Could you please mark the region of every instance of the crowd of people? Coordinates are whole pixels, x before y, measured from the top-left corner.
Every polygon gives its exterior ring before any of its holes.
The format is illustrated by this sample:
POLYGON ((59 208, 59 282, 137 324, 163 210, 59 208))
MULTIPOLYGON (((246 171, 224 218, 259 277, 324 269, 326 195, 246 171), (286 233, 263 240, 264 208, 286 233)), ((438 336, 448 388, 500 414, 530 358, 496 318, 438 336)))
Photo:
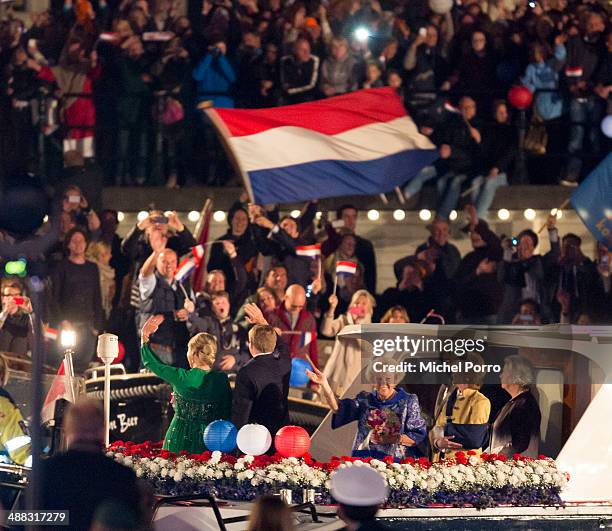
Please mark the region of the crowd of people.
MULTIPOLYGON (((358 209, 349 203, 338 207, 334 220, 327 212, 316 220, 317 202, 306 203, 299 217, 281 216, 279 210, 237 201, 228 213, 228 231, 206 247, 210 250, 202 286, 194 291, 188 275, 181 275, 182 259, 192 255, 197 241, 176 213, 152 210, 121 239, 117 233, 117 212, 108 209, 97 214, 79 188, 70 184, 60 196, 61 213, 46 234, 58 233, 42 258, 48 268, 47 295, 42 320, 52 329, 72 328, 78 334, 75 362, 81 372, 94 360, 96 337, 105 330, 118 334, 126 349, 125 366, 133 372, 140 368, 138 331, 151 316, 163 315, 165 319, 151 339, 151 347, 165 364, 186 367, 185 353, 189 340, 202 331, 215 335, 219 348, 213 368, 235 372, 249 361, 246 308, 254 302, 272 326, 281 330, 292 357, 300 357, 319 367, 317 338, 333 338, 345 325, 375 322, 437 322, 475 324, 609 323, 612 316, 609 251, 601 243, 594 249, 585 248, 579 236, 571 233, 559 235, 554 215, 549 217, 544 235, 525 229, 515 236, 495 234, 471 204, 466 207, 468 223, 462 230, 469 235, 473 250, 463 257, 451 240, 449 222, 438 217, 428 226, 429 237, 405 256, 398 255, 392 265, 397 283, 383 291, 377 288, 377 262, 374 244, 359 234, 358 209), (354 275, 336 273, 336 263, 344 261, 355 264, 354 275), (315 244, 318 255, 305 256, 301 250, 315 244)), ((0 316, 0 349, 24 354, 32 349, 32 306, 24 283, 17 276, 2 280, 2 312, 0 316)), ((325 370, 335 391, 342 391, 359 369, 359 347, 337 342, 325 370)))
POLYGON ((359 89, 389 85, 400 93, 423 134, 430 136, 440 149, 441 161, 412 183, 405 193, 412 196, 420 185, 437 174, 450 195, 444 203, 452 204, 453 191, 467 179, 484 178, 493 187, 525 178, 514 168, 512 152, 517 150, 517 131, 504 99, 510 86, 520 82, 536 93, 525 146, 535 152, 567 153, 559 179, 573 185, 604 149, 600 120, 610 112, 612 36, 607 11, 599 3, 587 1, 546 0, 464 1, 356 1, 311 2, 191 0, 184 5, 177 0, 88 1, 54 0, 45 12, 33 14, 29 26, 7 9, 0 25, 0 157, 2 169, 39 169, 42 157, 49 179, 61 172, 62 152, 76 151, 105 175, 106 184, 222 184, 231 173, 212 126, 200 109, 208 107, 262 108, 311 101, 359 89))

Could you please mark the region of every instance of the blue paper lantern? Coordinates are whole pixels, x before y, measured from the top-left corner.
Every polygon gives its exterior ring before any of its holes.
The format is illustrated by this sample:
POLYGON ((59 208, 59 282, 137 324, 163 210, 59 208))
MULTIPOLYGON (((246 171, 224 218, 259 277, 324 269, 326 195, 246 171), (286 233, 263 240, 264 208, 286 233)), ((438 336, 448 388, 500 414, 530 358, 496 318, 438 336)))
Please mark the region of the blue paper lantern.
POLYGON ((305 369, 312 370, 310 363, 306 360, 301 358, 293 358, 292 363, 290 379, 290 385, 294 387, 303 387, 307 385, 309 381, 309 378, 305 369))
POLYGON ((204 432, 203 438, 205 446, 211 451, 218 451, 226 453, 233 451, 236 447, 237 428, 232 423, 226 420, 215 420, 208 425, 204 432))
POLYGON ((612 114, 611 114, 609 115, 608 115, 602 120, 601 125, 601 129, 605 136, 609 138, 612 138, 612 114))

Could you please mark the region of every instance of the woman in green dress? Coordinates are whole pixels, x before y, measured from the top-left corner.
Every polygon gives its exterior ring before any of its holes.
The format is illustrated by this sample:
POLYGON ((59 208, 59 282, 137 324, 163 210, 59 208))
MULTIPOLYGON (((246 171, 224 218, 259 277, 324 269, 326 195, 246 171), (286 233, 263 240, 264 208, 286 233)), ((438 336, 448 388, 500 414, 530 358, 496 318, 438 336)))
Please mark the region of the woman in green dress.
POLYGON ((183 451, 198 454, 206 450, 203 440, 204 431, 207 425, 216 419, 231 419, 231 391, 228 379, 224 373, 210 370, 214 363, 217 347, 216 337, 206 333, 200 333, 191 338, 188 345, 187 359, 191 368, 189 370, 173 367, 162 362, 154 353, 148 343, 150 335, 155 332, 164 319, 163 315, 155 315, 148 319, 141 331, 142 342, 141 355, 144 366, 171 385, 174 393, 174 416, 165 437, 163 448, 176 453, 183 451))

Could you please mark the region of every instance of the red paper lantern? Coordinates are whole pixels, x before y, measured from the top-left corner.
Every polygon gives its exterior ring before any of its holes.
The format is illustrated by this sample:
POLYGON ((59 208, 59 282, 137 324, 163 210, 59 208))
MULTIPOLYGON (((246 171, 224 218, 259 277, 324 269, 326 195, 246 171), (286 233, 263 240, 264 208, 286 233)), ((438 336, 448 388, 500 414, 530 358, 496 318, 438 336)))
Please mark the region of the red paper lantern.
POLYGON ((307 453, 310 447, 310 436, 304 428, 298 426, 290 425, 282 428, 276 433, 275 440, 275 447, 277 452, 284 457, 294 457, 298 458, 307 453))
POLYGON ((125 356, 125 348, 122 342, 118 340, 118 353, 117 357, 113 360, 112 364, 116 364, 121 363, 125 356))
POLYGON ((508 99, 512 106, 520 110, 524 110, 528 108, 532 103, 533 99, 533 94, 527 87, 518 85, 511 88, 508 93, 508 99))

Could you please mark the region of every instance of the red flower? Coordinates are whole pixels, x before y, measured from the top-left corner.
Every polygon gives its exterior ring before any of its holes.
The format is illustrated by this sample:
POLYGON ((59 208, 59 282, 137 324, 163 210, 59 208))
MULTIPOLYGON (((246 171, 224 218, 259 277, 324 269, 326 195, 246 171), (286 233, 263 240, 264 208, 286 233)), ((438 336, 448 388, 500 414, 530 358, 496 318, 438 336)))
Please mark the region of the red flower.
POLYGON ((474 456, 478 454, 473 450, 468 450, 467 453, 468 456, 474 456))

